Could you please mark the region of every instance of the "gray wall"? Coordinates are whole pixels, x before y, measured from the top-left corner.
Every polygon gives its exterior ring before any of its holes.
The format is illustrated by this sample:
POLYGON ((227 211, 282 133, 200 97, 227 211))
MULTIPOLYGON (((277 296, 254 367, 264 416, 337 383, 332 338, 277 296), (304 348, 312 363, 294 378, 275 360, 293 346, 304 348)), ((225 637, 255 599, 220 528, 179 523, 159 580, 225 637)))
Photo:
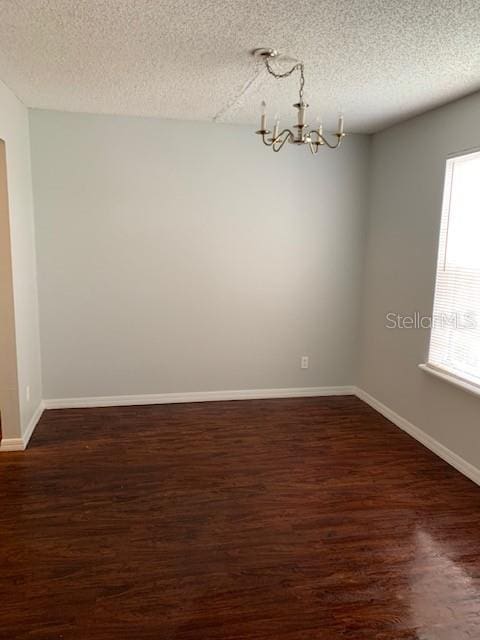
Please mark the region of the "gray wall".
POLYGON ((44 398, 52 398, 236 389, 344 385, 353 383, 358 341, 358 320, 367 188, 369 140, 352 135, 338 153, 326 151, 313 159, 306 149, 288 148, 275 155, 246 127, 34 111, 30 115, 37 235, 44 398), (300 356, 310 355, 310 369, 300 370, 300 356))
POLYGON ((480 94, 476 94, 386 130, 373 137, 369 226, 365 274, 361 350, 358 385, 383 403, 474 465, 480 468, 480 399, 423 372, 416 366, 426 361, 430 333, 425 330, 390 330, 385 328, 385 315, 392 311, 406 315, 415 311, 428 315, 432 313, 437 250, 442 200, 445 159, 448 154, 480 145, 479 115, 480 111, 480 94))
MULTIPOLYGON (((40 359, 40 345, 38 325, 38 312, 33 204, 30 155, 29 126, 27 109, 4 84, 0 82, 0 139, 5 140, 9 209, 10 243, 17 367, 17 384, 13 385, 12 374, 8 376, 9 380, 8 399, 10 420, 4 420, 2 426, 3 438, 19 438, 26 430, 42 398, 42 389, 40 359), (27 399, 27 386, 31 392, 27 399)), ((4 358, 6 354, 0 354, 0 358, 4 358)))

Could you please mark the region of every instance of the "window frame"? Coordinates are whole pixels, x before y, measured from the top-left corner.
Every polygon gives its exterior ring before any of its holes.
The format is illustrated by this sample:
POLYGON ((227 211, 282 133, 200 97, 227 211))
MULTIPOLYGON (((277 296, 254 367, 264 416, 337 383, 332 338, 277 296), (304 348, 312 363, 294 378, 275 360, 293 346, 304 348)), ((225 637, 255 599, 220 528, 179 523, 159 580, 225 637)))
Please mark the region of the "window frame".
MULTIPOLYGON (((432 304, 432 315, 434 310, 437 290, 437 275, 441 249, 440 240, 441 227, 446 213, 447 200, 450 201, 451 197, 451 184, 447 187, 447 179, 453 175, 453 165, 448 164, 450 161, 472 155, 480 155, 480 146, 471 148, 464 149, 451 153, 446 156, 444 161, 443 184, 439 230, 437 241, 437 248, 434 278, 434 286, 432 304)), ((480 397, 480 384, 468 379, 449 369, 432 363, 429 360, 431 347, 432 333, 431 327, 428 336, 425 361, 417 366, 424 372, 438 379, 442 380, 475 396, 480 397)))

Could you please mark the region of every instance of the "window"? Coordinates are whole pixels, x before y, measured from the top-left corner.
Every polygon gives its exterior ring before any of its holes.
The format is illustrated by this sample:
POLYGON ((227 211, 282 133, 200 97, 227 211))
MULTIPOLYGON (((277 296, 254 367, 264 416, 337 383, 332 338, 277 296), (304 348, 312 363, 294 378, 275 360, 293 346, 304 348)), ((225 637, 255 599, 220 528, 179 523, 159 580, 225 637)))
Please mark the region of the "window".
POLYGON ((480 389, 480 151, 446 160, 446 167, 436 282, 428 365, 441 373, 445 373, 480 389))

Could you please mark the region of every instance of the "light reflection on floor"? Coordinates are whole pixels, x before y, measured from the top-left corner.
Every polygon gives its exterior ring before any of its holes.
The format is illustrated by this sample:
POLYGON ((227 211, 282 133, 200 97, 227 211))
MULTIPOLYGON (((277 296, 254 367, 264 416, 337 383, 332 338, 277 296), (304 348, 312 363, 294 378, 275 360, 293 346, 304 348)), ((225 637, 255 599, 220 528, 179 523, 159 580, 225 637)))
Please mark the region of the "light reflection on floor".
POLYGON ((417 629, 417 640, 449 640, 480 639, 480 618, 479 614, 480 592, 480 580, 472 578, 462 564, 451 559, 454 553, 446 544, 435 539, 419 526, 415 533, 415 557, 410 568, 410 609, 413 628, 417 629))

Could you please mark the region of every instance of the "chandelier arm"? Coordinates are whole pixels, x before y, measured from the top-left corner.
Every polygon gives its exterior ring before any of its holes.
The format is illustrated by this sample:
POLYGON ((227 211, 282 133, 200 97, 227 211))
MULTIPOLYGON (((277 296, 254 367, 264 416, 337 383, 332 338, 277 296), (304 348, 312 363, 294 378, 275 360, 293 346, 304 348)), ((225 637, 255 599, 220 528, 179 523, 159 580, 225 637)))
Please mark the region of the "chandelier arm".
POLYGON ((327 145, 330 149, 337 149, 341 141, 337 140, 336 144, 332 144, 322 136, 321 138, 322 138, 323 143, 327 145))
POLYGON ((290 137, 293 137, 293 133, 288 129, 284 129, 273 141, 273 143, 272 147, 274 152, 279 152, 290 137))
POLYGON ((326 140, 322 135, 323 140, 327 146, 331 149, 338 149, 338 148, 342 143, 342 139, 343 141, 344 134, 340 134, 336 133, 337 138, 337 142, 334 144, 329 144, 328 140, 326 140))
POLYGON ((333 144, 332 144, 322 135, 318 134, 318 132, 315 132, 320 140, 325 144, 331 149, 337 149, 340 145, 342 140, 345 135, 346 134, 334 134, 337 138, 337 142, 333 144))
POLYGON ((270 133, 269 131, 264 131, 266 132, 261 132, 262 140, 264 145, 271 147, 274 141, 273 138, 268 139, 267 140, 266 135, 270 133))
MULTIPOLYGON (((284 134, 288 134, 293 137, 293 133, 290 129, 286 128, 279 133, 274 140, 274 142, 276 142, 280 139, 281 139, 284 134)), ((286 137, 288 138, 289 136, 287 135, 286 137)))

